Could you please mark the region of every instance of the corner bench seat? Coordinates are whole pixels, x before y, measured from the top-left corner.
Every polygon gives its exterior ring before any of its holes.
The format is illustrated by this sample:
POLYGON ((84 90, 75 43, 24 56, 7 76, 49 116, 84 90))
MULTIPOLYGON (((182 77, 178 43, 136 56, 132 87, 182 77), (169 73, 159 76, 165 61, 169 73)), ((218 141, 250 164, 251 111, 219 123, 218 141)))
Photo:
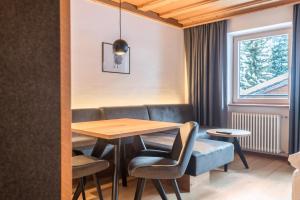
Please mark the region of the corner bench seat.
POLYGON ((96 144, 97 140, 96 138, 82 135, 74 133, 73 132, 72 139, 72 147, 75 148, 83 148, 92 147, 96 144))
MULTIPOLYGON (((190 175, 195 176, 205 173, 211 170, 233 161, 234 155, 234 148, 232 144, 227 142, 205 139, 198 138, 195 144, 193 153, 187 169, 186 174, 190 175)), ((176 134, 162 133, 158 133, 156 134, 146 135, 142 136, 143 139, 147 148, 152 149, 157 149, 167 151, 171 151, 173 143, 175 139, 176 134)))
MULTIPOLYGON (((110 119, 127 118, 172 122, 179 123, 184 123, 190 121, 195 121, 193 114, 193 107, 188 104, 175 104, 173 105, 156 105, 134 106, 112 107, 108 107, 85 109, 76 109, 72 110, 72 121, 75 122, 89 121, 110 119)), ((227 142, 212 140, 209 137, 206 133, 206 129, 200 129, 198 136, 198 140, 195 145, 193 153, 187 169, 186 174, 194 176, 204 173, 229 163, 233 160, 234 148, 232 144, 227 142)), ((173 131, 144 135, 143 138, 146 145, 150 148, 170 151, 177 131, 173 131)), ((75 147, 80 145, 80 149, 85 155, 90 155, 95 140, 84 138, 81 144, 79 138, 76 138, 73 144, 75 149, 79 149, 75 147), (84 143, 90 143, 86 148, 82 147, 84 143)), ((127 152, 130 149, 126 149, 127 152)))

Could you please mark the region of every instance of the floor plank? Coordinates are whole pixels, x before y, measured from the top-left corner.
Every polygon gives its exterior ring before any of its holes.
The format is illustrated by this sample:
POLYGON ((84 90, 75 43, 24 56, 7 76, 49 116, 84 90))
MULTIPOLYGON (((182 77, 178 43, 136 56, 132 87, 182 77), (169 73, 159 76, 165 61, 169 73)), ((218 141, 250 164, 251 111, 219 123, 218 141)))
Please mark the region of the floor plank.
MULTIPOLYGON (((191 189, 191 193, 186 193, 182 194, 183 199, 188 200, 254 200, 286 200, 291 199, 291 177, 294 169, 289 165, 287 161, 283 159, 277 159, 269 157, 258 156, 257 154, 246 154, 250 169, 248 170, 244 169, 242 164, 238 157, 236 157, 234 162, 230 164, 228 173, 226 173, 221 170, 213 170, 210 174, 209 182, 199 180, 196 178, 192 181, 196 182, 191 189)), ((133 199, 136 185, 136 181, 134 180, 129 182, 127 188, 120 187, 120 200, 133 199)), ((143 195, 143 200, 159 200, 161 199, 149 180, 143 195)), ((97 200, 97 193, 95 188, 87 189, 87 200, 97 200)), ((104 199, 111 199, 111 189, 108 188, 103 191, 104 195, 104 199)), ((174 194, 168 194, 168 198, 172 200, 176 198, 174 194)))

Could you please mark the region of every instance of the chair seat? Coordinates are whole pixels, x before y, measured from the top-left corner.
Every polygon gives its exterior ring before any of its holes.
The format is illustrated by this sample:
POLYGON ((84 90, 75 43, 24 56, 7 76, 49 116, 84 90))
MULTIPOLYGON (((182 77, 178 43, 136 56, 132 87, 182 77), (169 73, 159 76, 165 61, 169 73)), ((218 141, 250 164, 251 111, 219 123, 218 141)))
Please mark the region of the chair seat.
POLYGON ((108 168, 109 166, 109 162, 105 160, 100 160, 94 157, 82 155, 78 155, 80 156, 76 156, 72 157, 72 165, 73 179, 74 179, 91 175, 95 174, 108 168))
POLYGON ((178 167, 175 166, 177 162, 177 161, 170 159, 162 157, 153 157, 143 156, 139 156, 135 158, 130 162, 128 167, 129 175, 136 177, 140 177, 150 179, 172 179, 180 177, 180 173, 179 172, 178 167))

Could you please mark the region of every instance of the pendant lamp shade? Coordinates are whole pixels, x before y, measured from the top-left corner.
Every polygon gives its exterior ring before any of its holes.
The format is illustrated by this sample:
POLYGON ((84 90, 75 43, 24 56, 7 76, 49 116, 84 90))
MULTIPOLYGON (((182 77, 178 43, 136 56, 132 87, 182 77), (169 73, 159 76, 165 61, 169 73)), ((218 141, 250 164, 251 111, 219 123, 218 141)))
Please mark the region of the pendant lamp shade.
POLYGON ((122 34, 121 36, 122 26, 122 20, 121 9, 122 5, 121 4, 121 0, 120 0, 119 5, 119 24, 120 38, 118 40, 114 41, 113 46, 113 53, 116 55, 123 55, 127 53, 129 47, 128 46, 127 42, 121 38, 122 34))
POLYGON ((114 54, 119 55, 123 55, 127 53, 128 49, 128 45, 126 41, 121 39, 116 40, 113 44, 113 50, 114 54))

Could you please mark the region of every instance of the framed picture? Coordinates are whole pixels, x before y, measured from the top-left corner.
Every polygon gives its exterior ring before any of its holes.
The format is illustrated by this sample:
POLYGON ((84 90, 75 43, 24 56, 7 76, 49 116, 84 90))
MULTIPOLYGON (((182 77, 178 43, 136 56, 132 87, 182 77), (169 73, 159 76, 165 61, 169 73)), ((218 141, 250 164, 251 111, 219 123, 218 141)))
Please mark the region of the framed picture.
POLYGON ((113 45, 110 43, 102 42, 102 72, 117 73, 126 74, 130 74, 130 46, 127 53, 123 55, 114 55, 113 52, 113 45))

